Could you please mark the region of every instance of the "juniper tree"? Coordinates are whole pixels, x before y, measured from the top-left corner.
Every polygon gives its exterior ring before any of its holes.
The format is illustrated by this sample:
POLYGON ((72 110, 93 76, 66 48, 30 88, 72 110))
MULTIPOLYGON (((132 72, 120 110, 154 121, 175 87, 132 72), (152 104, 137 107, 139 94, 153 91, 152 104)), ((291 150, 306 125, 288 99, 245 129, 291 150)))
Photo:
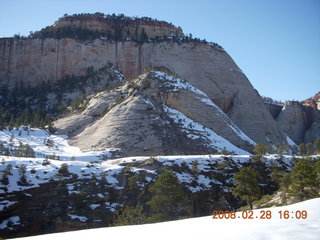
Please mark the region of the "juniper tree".
POLYGON ((235 197, 239 197, 247 202, 251 210, 253 209, 252 202, 260 197, 260 188, 258 184, 258 173, 254 168, 250 167, 245 167, 240 169, 238 173, 234 175, 234 182, 235 186, 231 188, 232 193, 235 197))

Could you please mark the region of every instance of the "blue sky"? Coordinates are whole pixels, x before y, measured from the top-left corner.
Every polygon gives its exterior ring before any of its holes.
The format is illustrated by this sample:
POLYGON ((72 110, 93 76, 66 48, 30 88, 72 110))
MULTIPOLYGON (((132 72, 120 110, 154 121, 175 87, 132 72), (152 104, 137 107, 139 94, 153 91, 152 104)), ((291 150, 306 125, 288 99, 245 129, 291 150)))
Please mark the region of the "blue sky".
POLYGON ((183 28, 185 33, 192 33, 196 37, 217 43, 224 47, 261 95, 268 96, 278 100, 302 100, 312 96, 320 90, 320 0, 173 0, 92 0, 88 1, 82 0, 27 0, 0 0, 0 37, 9 37, 17 33, 27 36, 30 31, 35 31, 51 24, 64 14, 102 12, 107 14, 116 13, 123 13, 129 16, 147 16, 161 20, 165 20, 183 28))

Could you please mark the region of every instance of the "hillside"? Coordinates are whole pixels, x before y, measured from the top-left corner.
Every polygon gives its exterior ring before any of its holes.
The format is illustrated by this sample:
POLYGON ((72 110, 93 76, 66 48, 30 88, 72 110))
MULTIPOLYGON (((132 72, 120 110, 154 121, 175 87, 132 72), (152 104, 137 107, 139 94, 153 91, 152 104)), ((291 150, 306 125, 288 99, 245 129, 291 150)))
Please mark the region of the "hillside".
POLYGON ((83 239, 93 238, 98 240, 106 237, 124 239, 126 238, 144 240, 142 239, 150 239, 150 235, 154 239, 198 239, 217 238, 226 240, 231 239, 247 240, 248 239, 268 239, 297 240, 304 239, 317 240, 320 234, 320 222, 319 217, 320 211, 318 207, 320 203, 320 198, 315 199, 288 206, 257 210, 253 212, 253 216, 261 216, 261 211, 271 211, 272 219, 242 219, 241 212, 237 212, 237 219, 212 219, 212 217, 206 217, 189 219, 162 223, 143 225, 106 228, 54 234, 25 238, 27 240, 35 240, 44 238, 49 240, 62 239, 78 240, 83 239), (307 211, 308 214, 307 219, 280 219, 279 211, 287 211, 291 212, 302 211, 307 211), (162 234, 155 234, 160 232, 162 234))
MULTIPOLYGON (((151 183, 155 181, 165 167, 170 168, 179 179, 190 199, 203 196, 197 200, 193 200, 184 206, 185 214, 196 216, 202 216, 208 214, 210 209, 231 209, 239 206, 239 202, 231 196, 230 188, 233 184, 233 175, 241 168, 248 165, 255 164, 251 155, 209 155, 138 157, 119 158, 120 149, 107 149, 100 151, 82 152, 79 148, 70 146, 67 142, 64 135, 51 135, 47 131, 38 129, 20 128, 20 129, 0 131, 1 152, 8 148, 9 155, 17 154, 21 146, 29 146, 33 149, 35 158, 30 157, 1 156, 0 172, 2 172, 0 187, 0 202, 1 233, 2 237, 25 236, 36 233, 45 233, 106 226, 112 223, 113 215, 115 211, 126 205, 144 205, 150 194, 147 190, 151 183), (195 161, 198 171, 194 170, 195 161), (10 220, 19 218, 19 222, 10 220), (136 181, 133 188, 132 181, 136 181), (24 209, 30 209, 27 213, 24 209)), ((276 187, 272 185, 272 179, 267 175, 276 165, 279 169, 290 171, 293 165, 293 156, 280 156, 276 154, 264 157, 265 169, 261 172, 264 176, 260 183, 264 192, 270 192, 276 187)))

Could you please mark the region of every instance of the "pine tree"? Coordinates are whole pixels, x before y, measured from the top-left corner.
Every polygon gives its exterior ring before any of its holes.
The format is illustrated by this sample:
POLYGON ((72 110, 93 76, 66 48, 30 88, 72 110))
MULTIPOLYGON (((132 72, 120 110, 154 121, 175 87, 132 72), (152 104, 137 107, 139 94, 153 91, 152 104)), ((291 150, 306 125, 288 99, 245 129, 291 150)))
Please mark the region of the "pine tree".
POLYGON ((268 152, 270 152, 270 148, 269 147, 262 144, 258 144, 254 147, 253 152, 257 155, 264 155, 268 152))
POLYGON ((178 179, 172 171, 168 170, 164 170, 159 176, 156 182, 150 186, 149 190, 152 194, 152 198, 147 203, 151 208, 155 215, 151 217, 150 221, 157 220, 155 221, 161 220, 159 221, 174 219, 181 213, 183 209, 183 205, 187 202, 187 196, 183 189, 183 188, 180 184, 178 179))
POLYGON ((247 201, 248 205, 249 205, 251 210, 253 209, 252 202, 260 197, 260 189, 258 183, 258 172, 254 169, 251 167, 245 167, 240 169, 238 173, 234 175, 234 180, 235 186, 231 188, 232 193, 235 197, 239 197, 247 201))
POLYGON ((273 165, 272 167, 271 176, 272 181, 274 182, 277 188, 279 188, 281 185, 281 183, 283 179, 287 174, 286 172, 282 170, 277 166, 273 165))
POLYGON ((304 143, 301 143, 299 146, 299 153, 301 156, 305 156, 306 154, 306 147, 304 143))
POLYGON ((291 183, 289 189, 289 195, 292 196, 297 196, 305 198, 309 198, 318 196, 317 189, 319 186, 319 182, 317 182, 317 176, 314 164, 310 159, 306 158, 300 158, 293 168, 292 171, 290 178, 291 183))

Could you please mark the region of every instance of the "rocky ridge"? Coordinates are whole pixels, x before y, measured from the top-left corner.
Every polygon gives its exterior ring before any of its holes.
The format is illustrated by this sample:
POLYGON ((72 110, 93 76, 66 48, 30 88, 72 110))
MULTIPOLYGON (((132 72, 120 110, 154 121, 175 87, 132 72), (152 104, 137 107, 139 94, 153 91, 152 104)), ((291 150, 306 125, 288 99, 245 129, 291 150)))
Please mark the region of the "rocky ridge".
MULTIPOLYGON (((114 37, 125 39, 134 39, 138 41, 145 40, 145 38, 156 39, 154 38, 172 37, 184 37, 182 29, 164 21, 160 21, 145 17, 143 18, 132 18, 121 15, 87 14, 80 15, 65 16, 57 21, 53 24, 52 28, 57 29, 64 29, 68 28, 83 29, 89 30, 93 32, 97 32, 101 34, 101 36, 109 38, 114 37)), ((36 37, 38 33, 41 35, 41 31, 34 34, 36 37)))

